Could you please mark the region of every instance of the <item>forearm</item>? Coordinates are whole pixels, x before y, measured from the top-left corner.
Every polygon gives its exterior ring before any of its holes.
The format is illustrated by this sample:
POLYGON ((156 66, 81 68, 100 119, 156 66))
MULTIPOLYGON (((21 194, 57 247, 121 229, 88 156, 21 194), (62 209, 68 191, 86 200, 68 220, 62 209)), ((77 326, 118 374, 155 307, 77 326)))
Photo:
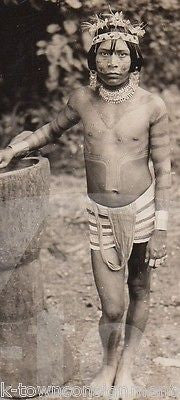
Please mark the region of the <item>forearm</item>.
POLYGON ((157 172, 155 172, 155 225, 156 229, 160 229, 165 230, 167 229, 170 200, 171 177, 170 168, 170 161, 168 162, 169 166, 168 171, 161 170, 157 172))
POLYGON ((167 211, 169 210, 170 200, 171 179, 171 177, 170 166, 168 171, 165 172, 163 171, 158 174, 155 173, 155 201, 156 211, 164 210, 167 211))
POLYGON ((23 136, 24 132, 23 131, 20 135, 20 140, 17 136, 17 141, 15 140, 7 147, 11 147, 13 151, 14 157, 24 155, 29 151, 40 148, 54 140, 54 136, 50 126, 49 125, 51 124, 46 124, 33 133, 29 135, 24 138, 23 136), (22 139, 21 137, 22 134, 22 139))
POLYGON ((42 147, 49 143, 55 142, 57 138, 61 136, 63 132, 79 122, 79 117, 75 111, 68 105, 59 113, 56 119, 38 129, 27 137, 16 143, 12 144, 8 147, 11 147, 14 155, 14 157, 24 155, 29 151, 41 148, 42 147))
POLYGON ((164 144, 163 152, 161 147, 159 148, 155 148, 152 154, 154 168, 155 176, 155 212, 156 220, 155 225, 157 229, 167 229, 168 216, 170 201, 171 177, 171 169, 170 152, 170 148, 168 140, 165 146, 164 144))

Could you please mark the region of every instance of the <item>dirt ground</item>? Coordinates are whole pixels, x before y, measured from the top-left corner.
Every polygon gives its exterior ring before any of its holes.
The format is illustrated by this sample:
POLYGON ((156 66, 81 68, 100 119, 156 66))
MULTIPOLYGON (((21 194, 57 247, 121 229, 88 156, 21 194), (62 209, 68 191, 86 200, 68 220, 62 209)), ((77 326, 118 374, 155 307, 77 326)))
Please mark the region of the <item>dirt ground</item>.
MULTIPOLYGON (((93 279, 91 268, 87 217, 85 208, 86 190, 85 176, 77 177, 66 174, 56 175, 51 176, 50 204, 46 231, 41 256, 44 271, 45 293, 48 310, 52 307, 63 315, 63 328, 64 334, 69 344, 69 348, 72 355, 74 372, 71 378, 65 385, 78 386, 89 385, 90 381, 101 365, 102 353, 98 332, 98 321, 101 314, 100 304, 93 279)), ((180 289, 179 274, 180 226, 180 179, 174 174, 168 238, 168 262, 166 267, 162 267, 152 273, 150 314, 149 319, 141 345, 135 361, 134 376, 135 383, 139 386, 174 387, 179 386, 179 368, 156 365, 154 359, 158 357, 174 358, 180 360, 179 320, 180 310, 180 302, 179 293, 180 289)), ((148 396, 147 399, 178 398, 178 396, 148 396)), ((127 289, 126 291, 126 305, 128 301, 127 289)))

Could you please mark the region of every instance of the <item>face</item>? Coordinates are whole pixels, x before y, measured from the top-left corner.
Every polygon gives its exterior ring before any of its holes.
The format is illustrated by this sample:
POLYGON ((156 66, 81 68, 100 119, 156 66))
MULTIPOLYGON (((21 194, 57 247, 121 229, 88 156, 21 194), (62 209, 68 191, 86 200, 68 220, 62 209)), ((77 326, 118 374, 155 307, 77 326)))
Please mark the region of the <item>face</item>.
POLYGON ((115 86, 125 82, 129 76, 129 71, 131 63, 130 51, 125 41, 117 38, 115 48, 112 53, 111 50, 111 40, 108 40, 101 43, 97 51, 96 60, 96 67, 98 75, 103 82, 110 86, 115 86))

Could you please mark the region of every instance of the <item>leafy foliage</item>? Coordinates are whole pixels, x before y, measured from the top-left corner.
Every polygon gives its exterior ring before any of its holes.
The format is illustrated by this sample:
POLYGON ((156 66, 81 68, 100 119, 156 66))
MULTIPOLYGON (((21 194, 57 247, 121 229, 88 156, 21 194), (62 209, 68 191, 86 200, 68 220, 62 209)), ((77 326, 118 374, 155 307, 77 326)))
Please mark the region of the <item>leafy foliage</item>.
MULTIPOLYGON (((80 27, 80 23, 85 20, 91 15, 98 12, 107 11, 107 0, 41 0, 4 0, 5 4, 23 7, 21 3, 29 2, 32 7, 41 9, 45 3, 52 3, 61 17, 61 24, 53 23, 46 29, 49 35, 47 39, 38 42, 38 56, 46 55, 49 65, 49 76, 47 84, 48 90, 52 91, 58 89, 59 83, 61 86, 65 85, 67 93, 69 92, 69 86, 74 86, 80 82, 84 82, 84 74, 86 67, 86 50, 88 46, 86 37, 82 34, 80 27), (67 88, 68 81, 70 84, 67 88), (71 79, 73 74, 74 79, 71 79)), ((114 10, 122 10, 127 16, 134 20, 140 20, 146 24, 146 35, 142 45, 143 52, 145 60, 144 83, 148 86, 155 86, 162 90, 165 86, 176 82, 177 86, 180 82, 178 67, 180 60, 180 44, 179 40, 180 32, 180 22, 178 18, 179 4, 178 0, 140 0, 132 2, 129 0, 111 0, 109 3, 114 10)), ((87 70, 85 76, 87 79, 87 70)))
MULTIPOLYGON (((146 25, 146 35, 142 45, 145 62, 143 81, 148 87, 154 86, 162 90, 168 85, 173 83, 180 84, 180 78, 178 65, 180 64, 180 45, 179 41, 180 31, 180 22, 176 16, 179 6, 177 0, 154 0, 130 2, 129 0, 111 0, 111 7, 115 9, 122 9, 126 15, 134 20, 142 20, 146 25)), ((67 94, 70 90, 67 86, 67 80, 71 87, 84 80, 83 79, 86 67, 86 51, 89 45, 87 36, 82 34, 80 27, 80 23, 88 18, 92 14, 102 11, 107 11, 107 2, 103 0, 95 0, 91 1, 87 0, 82 1, 78 0, 66 0, 59 3, 59 11, 63 16, 64 20, 61 29, 61 34, 49 31, 52 35, 47 42, 45 50, 49 63, 53 65, 49 70, 49 80, 47 83, 49 90, 55 90, 58 86, 59 81, 66 86, 67 94), (73 72, 74 80, 70 79, 70 72, 73 72), (71 17, 67 21, 67 15, 71 17)))

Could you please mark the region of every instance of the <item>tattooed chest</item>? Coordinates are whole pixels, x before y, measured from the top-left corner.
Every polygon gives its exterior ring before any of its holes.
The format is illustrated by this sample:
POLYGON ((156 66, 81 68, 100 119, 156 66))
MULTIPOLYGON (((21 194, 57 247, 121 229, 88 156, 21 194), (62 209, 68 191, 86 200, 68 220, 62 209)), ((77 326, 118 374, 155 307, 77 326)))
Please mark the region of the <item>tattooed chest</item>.
POLYGON ((130 123, 127 122, 125 123, 121 121, 111 128, 102 123, 94 118, 94 120, 84 120, 84 143, 86 151, 96 153, 96 151, 107 151, 112 149, 125 151, 141 148, 141 146, 148 146, 149 138, 149 133, 147 125, 141 122, 137 124, 135 121, 130 123))
POLYGON ((120 153, 137 151, 148 146, 149 140, 149 119, 146 110, 138 106, 129 106, 129 108, 124 107, 124 110, 113 105, 108 105, 105 107, 96 103, 95 104, 91 102, 87 102, 86 106, 82 107, 82 114, 81 118, 84 126, 84 144, 85 152, 96 154, 109 153, 110 156, 116 152, 120 153))

